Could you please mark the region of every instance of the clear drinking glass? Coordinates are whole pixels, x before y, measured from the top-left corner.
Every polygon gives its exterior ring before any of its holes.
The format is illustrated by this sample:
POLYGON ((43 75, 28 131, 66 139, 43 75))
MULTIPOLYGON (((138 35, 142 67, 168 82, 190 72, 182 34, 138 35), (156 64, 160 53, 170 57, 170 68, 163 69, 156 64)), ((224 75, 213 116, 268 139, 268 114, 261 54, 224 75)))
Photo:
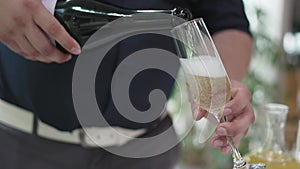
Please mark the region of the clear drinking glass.
MULTIPOLYGON (((188 89, 190 103, 193 105, 193 111, 196 110, 201 109, 205 118, 203 118, 195 123, 199 126, 200 135, 199 142, 204 142, 212 135, 221 119, 223 118, 222 113, 224 105, 231 99, 231 84, 218 52, 208 31, 202 18, 199 19, 191 20, 173 28, 171 32, 175 40, 177 51, 180 56, 180 62, 183 69, 188 89)), ((250 165, 245 162, 233 142, 231 137, 228 137, 227 139, 232 151, 234 165, 234 169, 247 168, 265 168, 264 164, 250 165)), ((224 119, 226 122, 226 117, 224 119)))
POLYGON ((286 105, 275 103, 269 103, 264 106, 264 110, 266 117, 265 121, 266 125, 266 131, 263 144, 258 148, 246 154, 243 158, 248 162, 262 162, 266 164, 268 168, 277 169, 293 169, 300 168, 300 163, 298 163, 296 158, 293 158, 292 153, 286 148, 285 139, 285 131, 286 121, 289 107, 286 105))

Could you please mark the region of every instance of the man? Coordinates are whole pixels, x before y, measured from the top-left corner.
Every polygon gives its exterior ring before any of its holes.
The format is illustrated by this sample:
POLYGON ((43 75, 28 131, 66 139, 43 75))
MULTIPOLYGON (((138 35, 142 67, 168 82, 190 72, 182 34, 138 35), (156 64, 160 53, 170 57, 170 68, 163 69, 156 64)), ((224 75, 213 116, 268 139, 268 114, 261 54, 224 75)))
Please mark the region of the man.
MULTIPOLYGON (((0 50, 0 98, 6 101, 2 107, 6 107, 7 115, 13 115, 15 119, 22 118, 25 113, 31 114, 31 122, 19 128, 11 120, 7 126, 8 119, 3 119, 0 132, 1 137, 0 146, 2 150, 0 154, 0 162, 6 169, 25 168, 101 168, 152 168, 172 168, 178 159, 178 146, 155 156, 137 159, 115 155, 97 147, 87 148, 77 143, 72 143, 67 135, 64 139, 55 137, 42 130, 39 124, 47 125, 55 129, 55 133, 67 133, 81 128, 75 113, 72 97, 72 74, 76 60, 76 55, 80 54, 81 50, 79 44, 68 34, 64 28, 43 5, 39 0, 13 0, 9 1, 1 0, 0 14, 0 41, 2 42, 0 50), (70 53, 63 53, 50 42, 49 37, 53 39, 70 53), (33 131, 23 129, 28 125, 32 127, 33 131)), ((217 136, 211 140, 212 147, 220 147, 222 152, 229 153, 229 148, 226 142, 226 136, 232 136, 237 143, 247 132, 249 126, 254 120, 253 111, 249 102, 251 95, 244 85, 239 82, 246 74, 252 48, 248 22, 244 13, 242 1, 196 0, 184 1, 160 0, 142 1, 122 0, 104 1, 106 2, 126 8, 137 9, 171 9, 179 5, 189 8, 195 17, 203 17, 213 37, 232 82, 233 90, 233 98, 224 108, 224 115, 228 115, 232 121, 220 124, 216 130, 217 136)), ((117 50, 112 50, 102 70, 98 72, 96 79, 96 95, 99 106, 107 120, 112 125, 133 131, 145 128, 146 132, 142 133, 142 137, 148 137, 160 133, 171 126, 170 118, 162 118, 146 124, 135 123, 121 116, 113 104, 109 91, 111 79, 117 64, 121 62, 124 53, 131 53, 121 43, 117 50)), ((142 110, 147 109, 148 101, 139 98, 145 98, 145 90, 151 90, 157 85, 163 89, 168 97, 174 80, 167 79, 158 72, 150 71, 146 77, 139 77, 143 84, 147 84, 145 88, 137 87, 133 93, 133 101, 136 107, 142 110), (152 80, 157 83, 151 85, 152 80)), ((164 45, 164 42, 152 41, 157 45, 164 45)), ((129 40, 126 44, 140 45, 129 40)), ((197 120, 201 118, 199 113, 197 120)))

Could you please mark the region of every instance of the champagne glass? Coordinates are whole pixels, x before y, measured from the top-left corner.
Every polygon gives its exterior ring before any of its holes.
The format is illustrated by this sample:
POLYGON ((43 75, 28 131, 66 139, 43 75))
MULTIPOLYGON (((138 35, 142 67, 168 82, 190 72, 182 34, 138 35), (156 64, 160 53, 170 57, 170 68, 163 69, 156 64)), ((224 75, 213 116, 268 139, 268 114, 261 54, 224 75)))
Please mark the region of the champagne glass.
MULTIPOLYGON (((198 125, 200 134, 199 142, 203 143, 212 135, 220 121, 227 121, 227 118, 222 116, 223 107, 231 99, 231 84, 225 69, 215 46, 202 18, 191 20, 173 28, 171 32, 174 38, 178 54, 181 56, 180 60, 184 73, 187 84, 189 96, 189 100, 193 106, 193 111, 196 110, 193 114, 198 113, 198 109, 202 110, 204 118, 196 123, 198 125)), ((235 169, 265 168, 265 164, 247 164, 243 159, 235 145, 231 137, 227 137, 227 141, 231 148, 233 159, 235 169)))

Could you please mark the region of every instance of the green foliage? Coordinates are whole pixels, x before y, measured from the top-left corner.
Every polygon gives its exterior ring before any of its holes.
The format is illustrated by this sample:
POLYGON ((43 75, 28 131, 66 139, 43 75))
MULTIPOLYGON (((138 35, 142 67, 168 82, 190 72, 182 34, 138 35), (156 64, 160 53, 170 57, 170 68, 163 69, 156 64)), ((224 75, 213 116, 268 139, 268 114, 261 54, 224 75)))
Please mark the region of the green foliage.
MULTIPOLYGON (((257 24, 257 26, 252 32, 254 48, 253 59, 260 63, 263 63, 264 67, 256 67, 256 65, 251 65, 247 75, 244 82, 249 89, 253 95, 257 94, 263 99, 255 100, 254 96, 252 102, 254 106, 258 107, 266 102, 271 101, 276 102, 280 98, 279 87, 277 81, 268 81, 265 76, 262 76, 263 72, 266 71, 265 68, 268 67, 274 71, 278 71, 288 68, 287 64, 285 63, 284 54, 282 47, 275 40, 271 38, 267 31, 265 23, 266 15, 263 9, 257 7, 253 7, 252 11, 253 12, 247 15, 255 16, 253 18, 257 24)), ((254 64, 253 62, 250 64, 254 64)))

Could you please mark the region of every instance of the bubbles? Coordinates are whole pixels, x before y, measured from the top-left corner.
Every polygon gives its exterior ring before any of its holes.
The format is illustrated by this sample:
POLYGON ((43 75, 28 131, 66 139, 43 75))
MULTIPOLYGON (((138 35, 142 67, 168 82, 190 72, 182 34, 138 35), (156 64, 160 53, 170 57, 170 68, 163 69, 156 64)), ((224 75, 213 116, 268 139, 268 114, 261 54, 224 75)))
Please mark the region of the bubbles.
POLYGON ((225 72, 223 67, 220 61, 219 62, 219 58, 210 56, 197 56, 199 57, 195 57, 187 59, 180 59, 181 64, 186 72, 187 73, 191 73, 189 74, 195 75, 209 77, 213 77, 217 78, 218 77, 222 77, 226 76, 226 72, 225 72))

